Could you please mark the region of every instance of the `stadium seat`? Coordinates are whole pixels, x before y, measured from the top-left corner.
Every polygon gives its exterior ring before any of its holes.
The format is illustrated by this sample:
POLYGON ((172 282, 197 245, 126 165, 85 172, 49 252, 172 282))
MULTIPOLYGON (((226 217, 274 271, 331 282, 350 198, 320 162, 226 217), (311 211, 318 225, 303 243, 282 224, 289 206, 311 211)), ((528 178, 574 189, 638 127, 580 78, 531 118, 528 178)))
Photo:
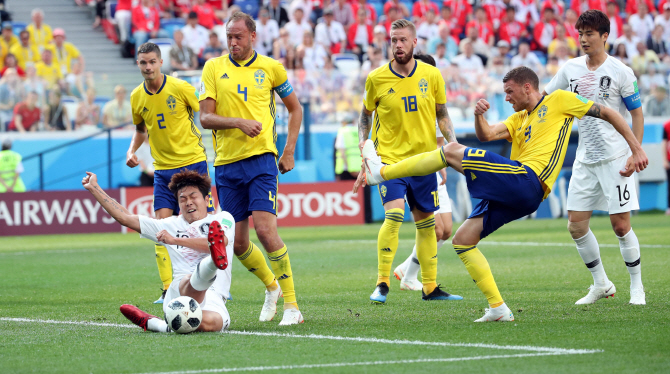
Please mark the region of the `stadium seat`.
POLYGON ((18 36, 20 32, 24 30, 27 26, 27 22, 13 21, 12 22, 13 33, 18 36))
POLYGON ((359 73, 360 67, 360 62, 358 56, 354 54, 350 53, 340 53, 338 54, 333 54, 331 58, 336 68, 340 71, 346 75, 354 75, 359 73))
POLYGON ((118 3, 117 1, 107 1, 106 4, 106 17, 109 21, 111 24, 115 25, 116 21, 114 17, 118 3))
POLYGON ((251 16, 255 19, 258 18, 259 8, 259 2, 256 0, 243 0, 239 1, 235 1, 234 5, 236 5, 240 7, 241 11, 251 16))
MULTIPOLYGON (((437 6, 438 10, 442 10, 441 9, 443 5, 442 1, 436 0, 430 0, 437 6)), ((439 15, 440 14, 436 15, 439 16, 439 15)))
POLYGON ((411 16, 412 8, 413 10, 413 5, 414 1, 410 0, 401 0, 400 2, 405 5, 408 9, 411 16))
POLYGON ((157 38, 155 39, 151 39, 147 42, 155 43, 154 44, 158 45, 161 51, 161 56, 163 60, 163 63, 161 71, 165 73, 169 74, 171 70, 170 59, 170 52, 174 45, 174 40, 169 38, 157 38))
POLYGON ((543 66, 546 66, 547 64, 547 55, 540 51, 530 51, 533 53, 537 56, 540 62, 543 66))
POLYGON ((371 0, 367 2, 371 5, 372 5, 376 12, 378 18, 384 15, 384 10, 383 12, 384 6, 384 1, 378 0, 371 0))
POLYGON ((185 26, 185 20, 182 18, 174 18, 170 19, 165 19, 161 20, 161 26, 159 26, 163 29, 171 36, 172 38, 175 31, 185 26))
POLYGON ((76 115, 77 107, 80 101, 77 97, 73 96, 69 96, 65 95, 66 96, 62 96, 61 101, 69 119, 71 123, 71 128, 74 128, 75 121, 76 115))

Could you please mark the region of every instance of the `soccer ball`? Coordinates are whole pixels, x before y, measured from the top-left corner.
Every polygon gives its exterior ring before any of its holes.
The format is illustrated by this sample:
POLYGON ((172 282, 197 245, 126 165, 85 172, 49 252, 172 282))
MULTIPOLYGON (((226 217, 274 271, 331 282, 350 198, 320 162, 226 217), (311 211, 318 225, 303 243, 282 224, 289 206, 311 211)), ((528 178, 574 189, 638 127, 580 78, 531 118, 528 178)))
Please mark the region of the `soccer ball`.
POLYGON ((165 319, 170 328, 177 333, 182 334, 190 333, 196 330, 199 326, 202 320, 202 310, 198 302, 192 298, 187 296, 180 296, 170 301, 167 307, 167 311, 165 314, 165 319))

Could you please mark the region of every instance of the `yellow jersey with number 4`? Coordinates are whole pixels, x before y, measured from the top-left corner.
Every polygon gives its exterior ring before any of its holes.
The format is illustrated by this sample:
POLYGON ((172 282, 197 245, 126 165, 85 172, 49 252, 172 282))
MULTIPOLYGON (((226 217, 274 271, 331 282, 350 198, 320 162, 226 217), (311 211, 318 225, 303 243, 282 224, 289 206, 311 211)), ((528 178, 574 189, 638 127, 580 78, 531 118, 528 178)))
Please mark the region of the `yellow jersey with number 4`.
POLYGON ((374 70, 368 75, 365 87, 364 103, 366 110, 375 112, 372 127, 372 139, 378 154, 384 163, 392 164, 417 154, 435 150, 437 146, 435 134, 436 112, 435 104, 446 104, 446 86, 441 74, 437 68, 416 60, 414 68, 406 78, 393 70, 391 62, 374 70))
POLYGON ((239 129, 213 130, 216 157, 214 166, 229 164, 257 155, 268 153, 277 155, 275 118, 276 114, 274 92, 283 98, 291 94, 293 89, 288 80, 286 71, 281 63, 269 57, 254 53, 250 60, 238 61, 233 60, 231 54, 208 60, 204 66, 199 94, 201 101, 210 98, 216 100, 216 114, 220 116, 255 120, 262 123, 262 132, 252 139, 239 129))
POLYGON ((532 169, 543 183, 545 191, 544 199, 548 195, 563 165, 574 118, 582 118, 594 103, 572 92, 561 90, 557 90, 551 94, 543 97, 531 112, 525 110, 518 112, 507 118, 504 122, 510 134, 512 144, 511 159, 518 161, 532 169))
POLYGON ((156 170, 175 169, 207 160, 201 135, 194 122, 194 113, 200 110, 199 102, 193 86, 185 81, 164 74, 163 84, 154 95, 148 91, 144 82, 132 91, 130 99, 134 125, 145 123, 148 132, 152 156, 155 160, 154 165, 156 170))

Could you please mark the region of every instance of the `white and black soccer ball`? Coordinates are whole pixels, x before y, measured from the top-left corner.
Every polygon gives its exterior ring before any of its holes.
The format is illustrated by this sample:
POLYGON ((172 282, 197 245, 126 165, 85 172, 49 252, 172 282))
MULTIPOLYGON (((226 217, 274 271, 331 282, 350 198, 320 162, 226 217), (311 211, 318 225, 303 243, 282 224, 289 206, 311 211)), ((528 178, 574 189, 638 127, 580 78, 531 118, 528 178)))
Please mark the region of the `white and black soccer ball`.
POLYGON ((195 331, 199 326, 202 320, 202 310, 198 302, 192 298, 187 296, 180 296, 170 301, 167 307, 167 311, 165 314, 165 318, 166 322, 173 331, 180 334, 186 334, 195 331))

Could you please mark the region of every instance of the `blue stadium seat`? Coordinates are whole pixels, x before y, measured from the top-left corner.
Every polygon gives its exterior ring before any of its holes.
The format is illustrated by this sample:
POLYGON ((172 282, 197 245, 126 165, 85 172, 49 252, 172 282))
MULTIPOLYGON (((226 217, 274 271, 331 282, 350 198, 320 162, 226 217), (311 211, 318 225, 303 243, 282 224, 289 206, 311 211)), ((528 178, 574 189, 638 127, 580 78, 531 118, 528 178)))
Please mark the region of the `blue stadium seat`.
POLYGON ((400 2, 405 5, 408 9, 411 16, 412 8, 413 10, 413 5, 414 1, 410 0, 401 0, 400 2))
POLYGON ((20 32, 24 30, 27 26, 27 22, 12 21, 13 33, 18 36, 20 32))
POLYGON ((67 113, 68 118, 70 122, 71 129, 74 129, 76 114, 77 107, 80 101, 77 97, 65 95, 61 97, 61 102, 67 113))
POLYGON ((540 62, 543 66, 546 66, 547 62, 547 55, 540 51, 530 51, 533 53, 537 56, 540 62))
POLYGON ((238 5, 240 7, 241 11, 251 16, 255 19, 258 18, 259 8, 259 4, 258 0, 242 0, 240 1, 236 1, 235 0, 234 5, 238 5))
POLYGON ((170 36, 172 38, 175 31, 184 27, 186 23, 184 19, 182 18, 173 18, 171 19, 165 19, 161 20, 161 25, 160 27, 166 31, 170 36))
POLYGON ((439 11, 440 9, 441 11, 443 4, 443 2, 438 0, 431 0, 435 5, 436 3, 436 5, 439 11))
POLYGON ((94 103, 98 105, 100 109, 98 127, 102 128, 103 126, 102 121, 103 113, 103 109, 106 103, 112 100, 108 97, 104 96, 96 96, 94 103))
POLYGON ((116 10, 118 3, 117 1, 107 1, 106 4, 106 15, 109 21, 113 23, 115 23, 114 18, 116 10))
POLYGON ((378 18, 384 15, 384 10, 383 12, 384 4, 382 1, 373 0, 368 2, 370 3, 368 4, 372 5, 376 12, 378 18))

